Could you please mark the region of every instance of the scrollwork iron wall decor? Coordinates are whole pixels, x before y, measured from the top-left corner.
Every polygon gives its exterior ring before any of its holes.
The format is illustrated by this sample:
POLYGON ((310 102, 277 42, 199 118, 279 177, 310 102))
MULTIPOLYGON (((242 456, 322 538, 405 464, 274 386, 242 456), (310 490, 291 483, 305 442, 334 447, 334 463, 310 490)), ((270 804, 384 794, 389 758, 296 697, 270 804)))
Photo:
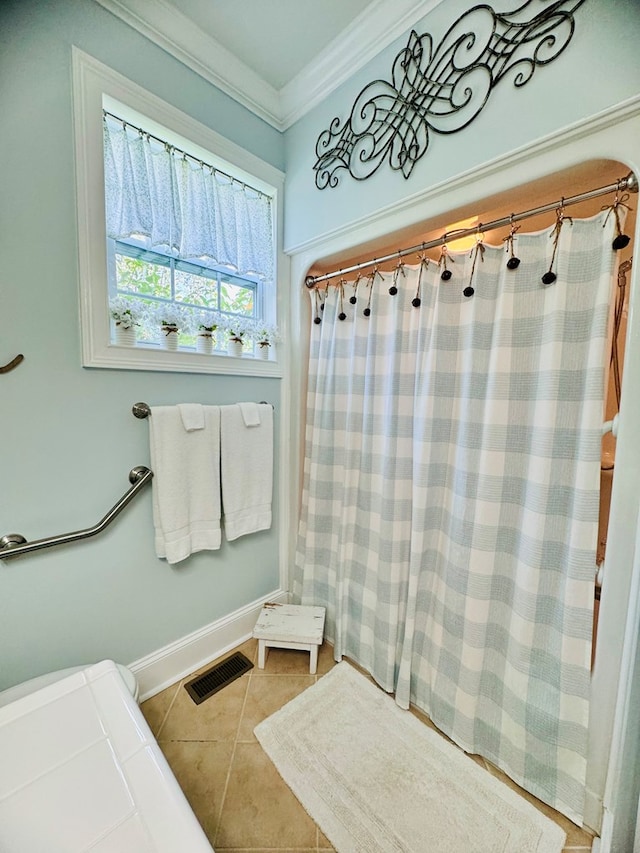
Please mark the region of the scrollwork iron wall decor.
POLYGON ((374 174, 384 161, 408 178, 417 162, 428 150, 431 132, 449 134, 459 131, 472 122, 485 106, 493 88, 511 71, 515 87, 522 87, 530 80, 537 66, 549 64, 564 51, 575 31, 574 13, 585 0, 555 0, 536 13, 533 8, 546 0, 528 0, 513 12, 497 13, 489 5, 474 6, 455 22, 434 50, 430 33, 419 35, 412 30, 407 46, 394 59, 391 82, 376 80, 366 86, 356 98, 349 117, 343 124, 337 116, 318 138, 316 145, 315 181, 319 189, 338 186, 341 170, 345 169, 357 180, 364 180, 374 174))

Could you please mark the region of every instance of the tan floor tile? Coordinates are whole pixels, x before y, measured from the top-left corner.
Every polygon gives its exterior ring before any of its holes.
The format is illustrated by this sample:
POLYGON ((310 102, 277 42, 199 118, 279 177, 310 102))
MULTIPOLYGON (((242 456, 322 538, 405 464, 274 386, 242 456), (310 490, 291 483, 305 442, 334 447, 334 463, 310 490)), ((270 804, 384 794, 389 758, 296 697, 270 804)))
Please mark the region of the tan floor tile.
POLYGON ((233 743, 217 742, 173 742, 162 743, 162 750, 177 780, 209 840, 213 844, 218 827, 227 778, 234 747, 233 743))
POLYGON ((240 652, 243 654, 257 667, 257 640, 251 638, 233 650, 233 653, 240 652))
POLYGON ((249 679, 246 673, 197 706, 182 685, 159 733, 159 742, 174 740, 199 741, 234 741, 237 732, 249 679))
POLYGON ((259 669, 256 664, 252 674, 259 675, 309 675, 310 665, 310 653, 307 651, 292 649, 269 648, 267 652, 266 660, 264 669, 259 669))
POLYGON ((157 737, 170 707, 175 698, 180 685, 177 683, 162 691, 144 702, 140 706, 141 710, 153 734, 157 737))
MULTIPOLYGON (((255 668, 200 705, 195 705, 184 689, 184 680, 143 703, 141 707, 196 815, 218 853, 335 853, 329 841, 315 825, 286 785, 255 739, 252 728, 318 680, 309 674, 309 652, 270 649, 265 670, 257 669, 257 641, 250 639, 237 648, 253 662, 255 668)), ((469 757, 515 790, 563 828, 568 837, 563 853, 590 853, 592 836, 518 787, 503 773, 478 756, 469 757)), ((326 642, 319 648, 317 676, 322 677, 335 666, 332 644, 326 642)), ((427 726, 438 731, 425 714, 412 706, 411 713, 427 726)), ((189 678, 209 668, 210 662, 189 678)))
POLYGON ((312 849, 316 847, 317 832, 316 826, 290 790, 258 743, 237 743, 215 845, 216 849, 225 847, 240 848, 312 849))
POLYGON ((249 684, 244 708, 237 737, 237 741, 255 741, 253 730, 256 725, 268 717, 316 682, 315 676, 305 675, 271 675, 257 678, 251 678, 249 684))

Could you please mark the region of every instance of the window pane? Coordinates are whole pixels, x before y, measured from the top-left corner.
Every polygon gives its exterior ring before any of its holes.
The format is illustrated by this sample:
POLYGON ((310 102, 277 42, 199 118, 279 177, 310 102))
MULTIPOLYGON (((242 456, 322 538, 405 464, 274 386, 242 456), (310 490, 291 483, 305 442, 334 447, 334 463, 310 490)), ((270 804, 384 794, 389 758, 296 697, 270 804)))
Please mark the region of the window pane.
POLYGON ((117 288, 139 294, 167 298, 171 298, 171 272, 168 267, 140 259, 116 253, 116 266, 117 288))
POLYGON ((232 279, 223 275, 221 278, 220 299, 220 307, 222 311, 239 314, 243 316, 253 317, 255 309, 255 288, 244 286, 240 284, 238 279, 232 279))
POLYGON ((175 297, 177 301, 214 309, 218 308, 217 281, 196 273, 176 268, 175 273, 175 297))

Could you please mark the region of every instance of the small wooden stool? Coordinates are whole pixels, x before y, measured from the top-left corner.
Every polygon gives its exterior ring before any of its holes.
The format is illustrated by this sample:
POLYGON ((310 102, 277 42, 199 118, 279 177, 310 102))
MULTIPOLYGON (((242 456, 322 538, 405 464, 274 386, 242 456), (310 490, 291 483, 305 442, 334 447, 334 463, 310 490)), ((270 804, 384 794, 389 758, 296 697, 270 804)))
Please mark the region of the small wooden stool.
POLYGON ((268 647, 305 650, 310 652, 310 674, 315 674, 317 669, 318 646, 322 645, 325 616, 325 607, 266 603, 263 607, 253 631, 253 637, 258 640, 258 668, 264 669, 268 647))

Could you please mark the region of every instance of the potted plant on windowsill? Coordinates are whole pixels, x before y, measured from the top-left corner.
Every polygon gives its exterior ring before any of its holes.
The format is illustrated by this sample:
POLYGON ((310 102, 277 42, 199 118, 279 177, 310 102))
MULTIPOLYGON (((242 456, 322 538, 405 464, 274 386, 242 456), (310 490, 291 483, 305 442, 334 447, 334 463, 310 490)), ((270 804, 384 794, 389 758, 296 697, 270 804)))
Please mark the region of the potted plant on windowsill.
POLYGON ((187 332, 189 329, 189 318, 186 313, 180 306, 167 303, 157 303, 149 310, 150 316, 150 320, 160 326, 160 343, 162 348, 167 350, 174 351, 178 350, 179 336, 180 331, 187 332))
POLYGON ((262 324, 257 327, 256 340, 258 351, 258 357, 267 360, 270 358, 270 352, 271 346, 280 341, 281 339, 278 329, 274 324, 262 324))
POLYGON ((110 316, 114 322, 114 343, 119 346, 136 346, 136 326, 140 326, 140 321, 143 316, 143 308, 140 302, 134 299, 129 299, 125 297, 115 297, 109 300, 109 308, 110 316))
POLYGON ((215 344, 215 340, 214 333, 221 324, 221 320, 220 316, 211 311, 204 311, 198 315, 197 320, 196 352, 203 354, 211 355, 215 344))
POLYGON ((244 342, 247 335, 251 332, 252 324, 250 318, 234 317, 228 317, 225 321, 225 328, 227 336, 227 351, 230 356, 241 357, 243 353, 244 342))

